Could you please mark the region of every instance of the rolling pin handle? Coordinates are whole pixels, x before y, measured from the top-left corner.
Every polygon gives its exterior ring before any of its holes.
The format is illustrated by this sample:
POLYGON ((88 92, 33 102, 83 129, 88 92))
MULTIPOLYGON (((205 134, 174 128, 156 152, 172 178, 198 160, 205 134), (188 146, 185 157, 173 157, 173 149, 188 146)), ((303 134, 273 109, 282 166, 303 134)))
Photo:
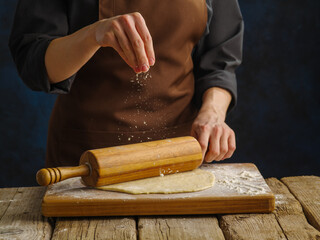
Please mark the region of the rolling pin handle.
POLYGON ((90 164, 86 164, 75 167, 66 167, 48 168, 44 168, 38 171, 36 177, 37 181, 39 185, 45 186, 62 181, 66 179, 75 177, 86 176, 90 175, 91 171, 91 166, 88 165, 90 164))

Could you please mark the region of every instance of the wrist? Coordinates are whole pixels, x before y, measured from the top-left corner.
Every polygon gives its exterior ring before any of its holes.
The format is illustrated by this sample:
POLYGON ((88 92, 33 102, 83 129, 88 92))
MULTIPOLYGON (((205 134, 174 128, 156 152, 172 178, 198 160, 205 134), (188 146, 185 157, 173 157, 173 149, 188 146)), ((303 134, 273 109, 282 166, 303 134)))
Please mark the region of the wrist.
POLYGON ((226 112, 224 111, 218 106, 214 104, 211 105, 207 104, 206 105, 202 105, 202 106, 199 112, 199 115, 203 115, 210 116, 210 118, 214 118, 215 120, 215 122, 224 122, 226 117, 226 112))
POLYGON ((202 106, 200 110, 200 112, 207 112, 216 116, 219 121, 225 121, 227 110, 232 98, 231 94, 226 90, 221 88, 215 87, 213 88, 207 89, 203 95, 202 102, 202 106))
POLYGON ((100 45, 99 42, 97 38, 97 33, 100 22, 101 21, 98 21, 88 26, 87 27, 86 38, 88 42, 92 47, 96 48, 100 48, 101 47, 101 43, 100 45))

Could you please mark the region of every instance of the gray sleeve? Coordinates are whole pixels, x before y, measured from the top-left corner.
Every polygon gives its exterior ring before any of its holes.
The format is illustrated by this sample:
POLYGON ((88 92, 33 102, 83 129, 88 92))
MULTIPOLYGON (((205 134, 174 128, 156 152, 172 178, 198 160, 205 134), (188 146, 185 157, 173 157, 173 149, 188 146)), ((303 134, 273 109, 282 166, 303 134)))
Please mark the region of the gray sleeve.
POLYGON ((38 91, 42 91, 50 93, 65 93, 69 92, 72 83, 75 77, 75 75, 57 84, 50 84, 47 74, 44 60, 47 48, 52 40, 58 37, 64 36, 68 34, 67 1, 65 0, 20 0, 17 6, 15 17, 9 41, 9 47, 13 58, 20 76, 26 85, 33 90, 38 91))
POLYGON ((237 0, 207 0, 208 14, 208 21, 207 28, 202 38, 194 49, 193 53, 195 84, 195 103, 199 108, 201 106, 203 93, 208 89, 214 87, 224 88, 230 92, 232 96, 232 100, 228 110, 228 112, 235 106, 237 99, 237 85, 235 73, 235 69, 240 65, 242 58, 242 49, 244 26, 242 17, 237 0))

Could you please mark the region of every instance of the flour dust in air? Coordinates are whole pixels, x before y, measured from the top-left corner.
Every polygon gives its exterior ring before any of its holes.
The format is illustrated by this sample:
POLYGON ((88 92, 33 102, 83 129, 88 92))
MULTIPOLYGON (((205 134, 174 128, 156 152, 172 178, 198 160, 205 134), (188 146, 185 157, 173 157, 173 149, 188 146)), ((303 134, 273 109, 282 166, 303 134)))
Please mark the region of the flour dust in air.
MULTIPOLYGON (((164 139, 167 136, 162 136, 156 130, 166 126, 167 124, 165 117, 159 114, 158 114, 156 118, 154 116, 158 111, 156 110, 165 108, 163 103, 157 98, 155 93, 156 89, 153 88, 152 80, 152 76, 149 69, 149 72, 135 74, 130 80, 130 89, 127 94, 124 102, 128 107, 128 109, 135 109, 128 114, 128 116, 133 124, 134 125, 129 127, 129 131, 134 133, 139 132, 143 134, 133 134, 131 135, 120 133, 118 137, 119 142, 127 141, 129 145, 131 141, 132 142, 141 142, 150 141, 154 140, 154 136, 156 136, 164 139), (150 135, 150 132, 153 132, 153 135, 150 135), (151 118, 153 122, 149 122, 151 118)), ((123 126, 123 123, 119 122, 119 126, 123 126)), ((120 119, 124 122, 126 122, 126 119, 120 119)), ((120 131, 120 128, 117 129, 120 131)))

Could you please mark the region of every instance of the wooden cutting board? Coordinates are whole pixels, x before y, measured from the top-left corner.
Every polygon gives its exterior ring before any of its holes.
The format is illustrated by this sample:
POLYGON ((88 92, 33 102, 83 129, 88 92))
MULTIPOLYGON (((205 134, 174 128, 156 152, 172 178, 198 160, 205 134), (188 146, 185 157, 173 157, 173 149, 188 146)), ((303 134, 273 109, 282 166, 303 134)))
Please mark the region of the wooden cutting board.
POLYGON ((258 213, 271 212, 275 206, 275 198, 256 166, 250 163, 241 163, 237 164, 210 164, 202 165, 201 168, 205 170, 212 171, 216 177, 214 186, 208 189, 202 191, 191 193, 165 194, 150 194, 134 195, 123 193, 104 191, 86 187, 80 182, 80 178, 69 179, 59 183, 49 186, 43 199, 42 206, 42 212, 44 216, 107 216, 152 215, 173 215, 196 214, 213 214, 236 213, 258 213))

